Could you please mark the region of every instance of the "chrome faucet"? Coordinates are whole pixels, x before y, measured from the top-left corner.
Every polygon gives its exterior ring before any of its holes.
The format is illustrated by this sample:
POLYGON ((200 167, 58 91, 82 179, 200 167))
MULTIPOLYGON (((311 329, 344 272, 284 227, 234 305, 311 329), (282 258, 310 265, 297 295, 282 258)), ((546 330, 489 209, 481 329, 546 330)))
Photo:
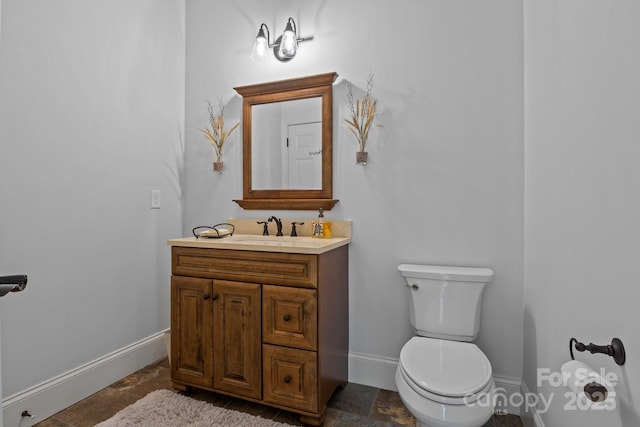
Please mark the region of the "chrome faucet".
POLYGON ((277 232, 276 236, 283 236, 282 229, 282 224, 281 219, 278 218, 274 216, 272 216, 268 218, 268 222, 276 221, 277 232))

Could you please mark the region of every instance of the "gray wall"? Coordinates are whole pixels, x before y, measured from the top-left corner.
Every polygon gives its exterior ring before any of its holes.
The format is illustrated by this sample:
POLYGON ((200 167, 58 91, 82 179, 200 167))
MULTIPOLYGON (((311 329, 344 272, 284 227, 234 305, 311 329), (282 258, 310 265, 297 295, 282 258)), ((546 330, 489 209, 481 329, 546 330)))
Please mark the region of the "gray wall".
POLYGON ((640 252, 640 201, 638 197, 640 149, 640 56, 640 3, 627 1, 525 0, 525 130, 525 256, 524 379, 529 390, 552 399, 552 407, 539 418, 547 426, 640 426, 640 338, 638 334, 640 290, 637 275, 640 252), (608 344, 615 335, 621 338, 627 350, 627 363, 621 368, 610 357, 578 353, 576 358, 617 377, 617 408, 612 411, 582 411, 572 409, 571 403, 564 395, 569 389, 538 380, 538 368, 559 373, 561 364, 569 359, 568 344, 570 338, 575 337, 586 343, 608 344))
POLYGON ((184 95, 184 2, 180 0, 92 1, 6 0, 2 1, 0 60, 0 274, 27 273, 30 281, 26 291, 1 300, 3 386, 6 397, 149 336, 169 326, 169 257, 165 239, 181 235, 181 214, 184 95), (149 210, 150 189, 162 189, 162 210, 149 210))
MULTIPOLYGON (((379 100, 381 129, 373 130, 368 147, 370 163, 365 167, 355 165, 356 142, 340 124, 346 115, 345 80, 336 83, 334 113, 337 122, 334 133, 334 196, 341 200, 326 218, 353 220, 353 241, 350 250, 350 352, 380 358, 396 358, 409 337, 407 293, 396 267, 402 262, 486 266, 495 270, 495 279, 486 290, 479 343, 492 362, 495 374, 520 379, 522 362, 522 330, 523 112, 522 3, 510 0, 492 0, 479 2, 406 0, 401 2, 353 0, 276 1, 212 2, 208 0, 187 1, 187 58, 184 235, 195 225, 216 223, 230 217, 265 217, 272 212, 244 211, 231 201, 242 197, 241 132, 235 133, 224 148, 225 172, 212 173, 213 151, 196 129, 207 124, 206 100, 219 97, 229 102, 225 111, 230 124, 240 119, 240 101, 232 87, 333 71, 362 89, 369 71, 375 73, 373 95, 379 100), (295 18, 302 36, 314 35, 314 41, 302 43, 294 61, 255 63, 250 58, 253 40, 262 21, 278 36, 290 15, 295 18)), ((273 212, 286 218, 313 217, 313 212, 273 212)))

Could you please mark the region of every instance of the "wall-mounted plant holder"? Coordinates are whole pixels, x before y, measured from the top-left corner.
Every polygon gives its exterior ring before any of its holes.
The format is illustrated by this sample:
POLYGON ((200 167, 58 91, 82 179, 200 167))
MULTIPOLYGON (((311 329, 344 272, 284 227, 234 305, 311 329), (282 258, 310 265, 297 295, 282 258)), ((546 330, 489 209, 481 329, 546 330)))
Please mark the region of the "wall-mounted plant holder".
POLYGON ((368 152, 364 151, 357 151, 356 154, 356 163, 360 165, 366 165, 368 162, 368 152))
POLYGON ((227 137, 239 126, 239 122, 232 126, 229 130, 225 130, 224 115, 224 104, 219 100, 217 112, 211 103, 212 102, 208 102, 209 123, 212 128, 199 129, 214 149, 216 154, 216 159, 213 163, 213 170, 216 172, 222 172, 224 169, 224 164, 222 160, 222 150, 227 137))
POLYGON ((353 88, 352 84, 348 81, 348 90, 347 97, 350 116, 344 119, 344 125, 355 137, 359 146, 359 151, 356 152, 356 164, 365 165, 368 163, 368 153, 365 149, 371 127, 382 127, 382 125, 374 124, 375 119, 379 112, 377 112, 377 101, 371 97, 371 92, 373 85, 373 74, 369 74, 367 78, 367 84, 366 93, 358 99, 354 99, 353 88))

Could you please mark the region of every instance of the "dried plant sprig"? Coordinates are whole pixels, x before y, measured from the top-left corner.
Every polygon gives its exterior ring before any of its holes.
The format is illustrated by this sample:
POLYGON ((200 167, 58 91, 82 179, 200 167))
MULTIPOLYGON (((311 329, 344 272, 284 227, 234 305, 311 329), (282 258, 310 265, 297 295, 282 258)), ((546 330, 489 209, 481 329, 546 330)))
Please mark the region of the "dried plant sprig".
POLYGON ((365 95, 354 101, 353 88, 352 83, 348 81, 348 91, 347 95, 348 105, 351 115, 349 118, 345 119, 344 127, 351 131, 356 138, 360 148, 360 151, 364 151, 370 130, 372 126, 379 127, 383 125, 374 124, 375 116, 381 113, 376 111, 377 107, 377 101, 371 98, 371 93, 373 86, 373 74, 371 73, 367 76, 366 85, 367 86, 365 95))
POLYGON ((234 125, 229 129, 225 131, 224 112, 224 105, 221 100, 218 100, 217 111, 209 100, 207 103, 207 108, 209 115, 209 122, 212 128, 199 129, 215 150, 218 161, 221 160, 223 146, 226 140, 239 125, 239 122, 234 125))

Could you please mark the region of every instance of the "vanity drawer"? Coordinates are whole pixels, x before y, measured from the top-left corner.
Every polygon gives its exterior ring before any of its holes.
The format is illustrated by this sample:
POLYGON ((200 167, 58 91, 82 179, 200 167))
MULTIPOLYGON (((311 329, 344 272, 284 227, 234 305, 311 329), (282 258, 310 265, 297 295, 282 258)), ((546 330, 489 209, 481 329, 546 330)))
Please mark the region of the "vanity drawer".
POLYGON ((293 349, 263 344, 263 401, 311 412, 317 412, 318 408, 317 381, 317 356, 315 352, 293 349))
POLYGON ((173 246, 172 251, 172 274, 177 275, 212 278, 246 282, 313 288, 317 287, 318 266, 317 255, 234 250, 182 247, 173 246))
POLYGON ((273 344, 309 350, 317 350, 317 292, 313 289, 296 288, 280 286, 264 285, 263 290, 262 307, 263 319, 262 326, 264 343, 273 344))

